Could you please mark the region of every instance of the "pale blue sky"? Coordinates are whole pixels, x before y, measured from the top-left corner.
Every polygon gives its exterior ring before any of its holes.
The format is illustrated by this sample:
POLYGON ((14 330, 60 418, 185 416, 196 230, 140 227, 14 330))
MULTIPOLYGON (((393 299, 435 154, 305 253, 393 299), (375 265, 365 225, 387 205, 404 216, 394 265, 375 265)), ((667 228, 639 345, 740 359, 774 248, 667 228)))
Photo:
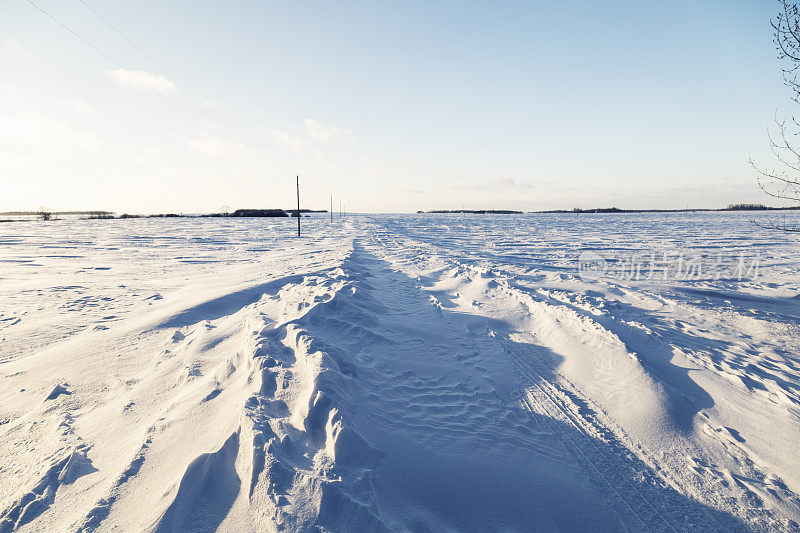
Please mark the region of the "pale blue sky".
POLYGON ((326 209, 330 192, 357 211, 409 211, 438 208, 508 208, 530 210, 581 207, 718 207, 733 202, 766 202, 746 161, 749 154, 768 161, 766 131, 777 108, 784 115, 794 110, 782 85, 769 24, 778 3, 756 1, 648 2, 233 2, 85 0, 175 77, 178 84, 77 0, 33 0, 118 63, 105 58, 24 0, 5 0, 0 9, 0 210, 45 207, 56 209, 109 209, 122 212, 209 211, 225 204, 235 207, 291 207, 295 172, 300 172, 305 206, 326 209))

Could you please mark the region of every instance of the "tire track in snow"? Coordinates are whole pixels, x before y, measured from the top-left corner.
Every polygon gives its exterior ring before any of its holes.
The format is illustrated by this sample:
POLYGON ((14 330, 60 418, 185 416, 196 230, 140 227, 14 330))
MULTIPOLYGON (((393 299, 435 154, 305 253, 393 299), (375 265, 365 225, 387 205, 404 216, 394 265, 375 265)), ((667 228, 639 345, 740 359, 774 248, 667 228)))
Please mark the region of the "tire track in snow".
MULTIPOLYGON (((544 378, 541 372, 531 366, 531 358, 518 355, 496 336, 495 340, 508 353, 524 380, 538 386, 532 390, 542 393, 537 397, 546 401, 538 403, 555 406, 556 411, 548 410, 548 414, 552 415, 575 427, 587 437, 586 442, 599 450, 591 433, 603 435, 605 440, 618 446, 621 450, 612 454, 619 460, 618 464, 633 472, 627 477, 620 477, 616 469, 608 470, 617 481, 622 480, 635 487, 630 480, 647 472, 657 482, 686 495, 698 493, 688 488, 686 479, 676 471, 673 461, 656 458, 644 448, 634 444, 620 427, 594 417, 595 423, 573 413, 560 398, 568 397, 571 404, 594 405, 580 390, 563 378, 558 378, 562 383, 544 378), (624 458, 625 454, 632 454, 642 465, 636 466, 624 458)), ((717 492, 709 489, 715 482, 705 479, 700 480, 698 492, 713 505, 745 520, 749 525, 757 530, 773 531, 780 527, 772 513, 763 508, 754 508, 745 501, 738 501, 735 507, 726 504, 717 492)), ((731 521, 723 525, 708 508, 702 507, 705 520, 700 521, 714 523, 718 531, 747 530, 744 525, 731 521)), ((510 295, 521 298, 526 303, 537 303, 529 294, 522 292, 506 283, 501 283, 510 295)), ((584 311, 560 302, 541 302, 547 305, 560 305, 595 323, 594 318, 584 311)), ((608 365, 607 357, 601 353, 596 355, 601 363, 608 365)), ((658 498, 641 498, 651 506, 658 498)), ((689 451, 694 448, 686 441, 681 448, 689 451)), ((669 516, 673 514, 669 509, 662 509, 661 514, 669 516)), ((677 526, 662 516, 672 529, 686 525, 677 526)), ((598 326, 616 336, 614 331, 609 330, 602 324, 598 326)), ((623 377, 617 376, 612 382, 617 385, 623 377)), ((578 446, 578 451, 583 452, 588 448, 578 446)), ((697 489, 696 484, 688 483, 691 487, 697 489)), ((690 523, 689 528, 698 527, 690 523)), ((591 468, 597 468, 596 462, 591 468)), ((708 523, 701 527, 708 528, 708 523)), ((634 397, 628 401, 636 401, 634 397)), ((673 454, 672 459, 678 460, 673 454)), ((682 440, 681 436, 674 437, 682 440)))
MULTIPOLYGON (((620 519, 629 527, 635 530, 645 530, 678 531, 678 528, 651 504, 634 485, 619 473, 619 459, 608 457, 593 443, 593 439, 578 422, 569 415, 564 407, 538 384, 543 379, 537 372, 538 380, 530 376, 530 370, 525 371, 522 361, 497 339, 496 343, 511 360, 524 382, 528 384, 527 391, 538 391, 538 404, 542 407, 538 411, 530 405, 528 399, 523 396, 523 401, 531 414, 539 415, 548 422, 541 422, 537 416, 532 417, 539 430, 543 433, 548 433, 558 436, 564 447, 586 469, 593 470, 610 492, 617 496, 612 503, 620 519), (562 424, 567 425, 575 429, 577 437, 572 437, 563 429, 562 424), (627 486, 628 494, 624 495, 617 487, 627 486), (628 519, 631 514, 634 518, 633 523, 628 519)), ((467 331, 479 351, 483 336, 468 327, 467 331)), ((731 530, 717 524, 716 530, 731 530)), ((457 262, 457 267, 471 269, 457 262)))
MULTIPOLYGON (((680 492, 700 495, 718 509, 729 509, 757 530, 778 531, 785 529, 796 529, 791 520, 781 517, 758 499, 767 497, 749 481, 749 476, 771 480, 751 458, 747 452, 735 442, 727 443, 715 435, 715 441, 721 445, 740 467, 748 469, 736 475, 724 467, 715 468, 704 456, 704 452, 700 450, 682 435, 674 434, 671 448, 662 452, 664 459, 655 458, 651 451, 633 444, 622 429, 615 426, 609 430, 623 441, 639 458, 656 470, 664 481, 680 492), (686 462, 695 475, 687 477, 678 467, 686 462), (690 451, 695 456, 685 456, 685 451, 690 451), (742 490, 736 493, 736 486, 742 490)), ((639 348, 659 343, 658 338, 642 340, 643 334, 639 329, 604 313, 598 313, 596 309, 588 309, 564 297, 556 298, 548 291, 543 303, 568 309, 577 315, 596 323, 602 328, 617 337, 628 347, 632 343, 639 348)), ((798 506, 798 497, 779 482, 763 488, 780 502, 798 506)), ((507 288, 514 293, 518 293, 528 302, 539 302, 528 292, 508 284, 507 288)), ((701 423, 706 434, 716 433, 714 428, 701 419, 708 419, 706 414, 700 410, 701 423)), ((583 396, 574 385, 562 378, 578 396, 583 396)), ((650 350, 662 350, 666 348, 656 346, 650 350)))
MULTIPOLYGON (((745 526, 730 515, 709 509, 699 502, 691 506, 684 505, 682 510, 694 515, 687 518, 681 515, 680 498, 690 498, 674 480, 660 471, 666 466, 657 461, 653 464, 638 455, 632 442, 618 440, 620 428, 605 426, 599 419, 592 423, 569 414, 569 409, 559 400, 559 396, 574 394, 545 379, 503 345, 524 382, 529 383, 528 389, 536 394, 540 408, 539 412, 524 398, 525 404, 532 412, 541 414, 549 420, 558 420, 576 430, 576 437, 570 437, 559 424, 551 424, 555 432, 569 441, 564 444, 585 467, 601 476, 604 484, 608 486, 610 491, 617 494, 616 510, 627 510, 635 516, 634 525, 648 529, 655 528, 666 531, 675 531, 699 526, 720 531, 747 530, 745 526), (673 491, 671 500, 678 505, 677 511, 653 503, 663 497, 665 490, 673 491), (658 490, 648 498, 637 486, 643 478, 658 490), (605 445, 610 445, 609 440, 615 447, 603 453, 600 448, 605 445), (605 444, 600 446, 593 441, 600 434, 605 444), (591 425, 589 430, 580 423, 591 425), (533 371, 538 378, 530 376, 533 371), (625 489, 620 494, 618 488, 625 489)), ((392 255, 399 253, 399 263, 413 267, 420 266, 409 259, 408 246, 398 251, 396 243, 387 250, 385 239, 377 239, 381 248, 392 255)), ((448 258, 443 263, 456 268, 455 273, 476 271, 472 265, 448 258)), ((438 271, 433 277, 427 276, 429 285, 441 281, 448 269, 439 261, 438 271)), ((485 315, 479 302, 473 302, 472 306, 481 315, 485 315)), ((431 262, 427 253, 415 261, 431 262)), ((756 523, 765 516, 750 517, 751 527, 755 518, 756 523)), ((580 394, 576 397, 578 402, 590 405, 589 401, 580 399, 580 394)), ((513 292, 513 288, 498 280, 505 289, 513 292)), ((543 429, 542 423, 535 419, 539 429, 543 429)), ((494 277, 493 272, 486 272, 490 277, 494 277)), ((475 339, 481 338, 473 333, 475 339)))
MULTIPOLYGON (((619 460, 610 458, 593 443, 593 438, 575 418, 569 414, 568 410, 545 389, 546 380, 537 372, 526 364, 498 339, 494 337, 494 342, 509 357, 526 387, 521 399, 531 413, 545 416, 533 417, 541 430, 551 432, 559 437, 567 450, 585 467, 596 472, 602 482, 616 497, 616 501, 612 502, 619 517, 627 526, 635 529, 665 531, 679 531, 676 527, 667 519, 626 479, 619 473, 620 469, 619 465, 613 465, 619 460), (574 428, 577 439, 564 430, 562 424, 574 428), (619 485, 627 485, 630 493, 624 496, 618 489, 619 485), (629 511, 635 519, 634 524, 629 523, 627 515, 629 511), (654 524, 662 524, 661 528, 654 528, 654 524)), ((474 339, 493 338, 488 334, 480 335, 473 331, 471 334, 474 339)))

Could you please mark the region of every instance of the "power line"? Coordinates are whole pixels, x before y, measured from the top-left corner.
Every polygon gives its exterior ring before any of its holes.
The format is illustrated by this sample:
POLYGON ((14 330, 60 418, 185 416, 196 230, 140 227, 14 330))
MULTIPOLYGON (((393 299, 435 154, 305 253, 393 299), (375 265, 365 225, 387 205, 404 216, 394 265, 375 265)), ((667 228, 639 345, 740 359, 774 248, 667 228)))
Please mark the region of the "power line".
MULTIPOLYGON (((25 0, 30 4, 53 21, 105 58, 123 70, 127 70, 121 63, 105 52, 90 41, 70 28, 60 20, 46 11, 32 0, 25 0)), ((228 136, 225 133, 204 121, 163 93, 160 93, 162 97, 174 107, 185 114, 199 125, 222 136, 224 138, 228 136)))
POLYGON ((66 30, 104 57, 119 67, 124 69, 123 65, 107 54, 85 38, 71 29, 58 19, 43 9, 31 0, 25 0, 30 4, 64 29, 66 30))
POLYGON ((203 100, 196 95, 196 94, 169 71, 159 62, 138 45, 121 31, 121 30, 89 4, 83 0, 79 0, 83 5, 131 45, 174 82, 185 90, 191 95, 199 100, 203 100))
MULTIPOLYGON (((184 83, 163 66, 161 63, 126 35, 114 24, 84 0, 79 0, 83 5, 138 51, 177 85, 183 89, 190 95, 197 99, 201 104, 205 104, 205 100, 199 96, 184 83)), ((233 131, 235 137, 232 138, 220 129, 207 125, 205 126, 217 133, 226 140, 231 141, 236 141, 235 136, 241 139, 248 138, 236 127, 232 127, 228 123, 227 131, 233 131)))

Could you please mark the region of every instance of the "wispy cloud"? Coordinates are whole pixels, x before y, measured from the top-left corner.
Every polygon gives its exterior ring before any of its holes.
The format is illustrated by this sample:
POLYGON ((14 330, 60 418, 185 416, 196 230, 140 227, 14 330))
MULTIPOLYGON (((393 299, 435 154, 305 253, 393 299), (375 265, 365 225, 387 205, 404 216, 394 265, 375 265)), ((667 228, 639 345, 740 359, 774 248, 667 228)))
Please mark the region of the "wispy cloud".
POLYGON ((350 131, 333 126, 323 124, 313 119, 309 118, 303 122, 310 137, 319 143, 326 144, 334 142, 338 142, 347 143, 352 142, 352 135, 350 131))
POLYGON ((86 113, 91 111, 91 107, 85 100, 77 99, 69 99, 69 105, 75 110, 86 113))
POLYGON ((529 183, 521 183, 511 178, 496 178, 473 183, 463 183, 446 186, 444 188, 461 191, 485 191, 501 193, 516 192, 520 193, 525 192, 529 192, 533 189, 533 185, 529 183))
POLYGON ((208 99, 209 100, 203 100, 201 105, 205 108, 210 109, 220 109, 222 105, 218 102, 214 100, 208 99))
POLYGON ((275 140, 287 146, 296 152, 301 153, 309 151, 310 145, 307 140, 297 136, 294 136, 283 130, 279 129, 272 129, 268 132, 275 140))
POLYGON ((304 130, 297 134, 290 133, 281 129, 270 129, 269 134, 277 141, 295 152, 320 157, 327 153, 323 147, 328 145, 345 144, 352 144, 353 137, 350 131, 334 126, 323 124, 314 119, 308 118, 303 122, 304 130))
POLYGON ((191 148, 195 150, 209 155, 236 158, 248 155, 253 155, 260 152, 256 149, 243 143, 217 138, 209 138, 207 139, 196 139, 188 141, 187 145, 191 148))
POLYGON ((164 93, 173 93, 177 91, 175 84, 164 76, 158 75, 143 71, 138 71, 121 69, 106 71, 106 74, 109 78, 122 85, 136 89, 164 93))
POLYGON ((17 53, 18 52, 22 52, 24 49, 23 45, 18 41, 12 38, 7 38, 2 41, 0 47, 3 49, 8 51, 17 53))

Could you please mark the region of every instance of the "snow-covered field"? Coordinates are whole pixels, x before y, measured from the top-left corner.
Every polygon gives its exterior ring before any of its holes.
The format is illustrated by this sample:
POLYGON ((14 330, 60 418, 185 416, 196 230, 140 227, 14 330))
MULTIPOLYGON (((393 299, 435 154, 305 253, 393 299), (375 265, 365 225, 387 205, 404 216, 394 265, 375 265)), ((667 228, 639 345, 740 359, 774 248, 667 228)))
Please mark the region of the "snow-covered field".
POLYGON ((306 234, 298 240, 289 219, 151 219, 6 223, 0 226, 0 531, 324 531, 798 530, 800 509, 800 238, 758 228, 749 213, 618 215, 393 215, 303 219, 306 234), (585 257, 606 260, 600 271, 584 269, 585 257))

